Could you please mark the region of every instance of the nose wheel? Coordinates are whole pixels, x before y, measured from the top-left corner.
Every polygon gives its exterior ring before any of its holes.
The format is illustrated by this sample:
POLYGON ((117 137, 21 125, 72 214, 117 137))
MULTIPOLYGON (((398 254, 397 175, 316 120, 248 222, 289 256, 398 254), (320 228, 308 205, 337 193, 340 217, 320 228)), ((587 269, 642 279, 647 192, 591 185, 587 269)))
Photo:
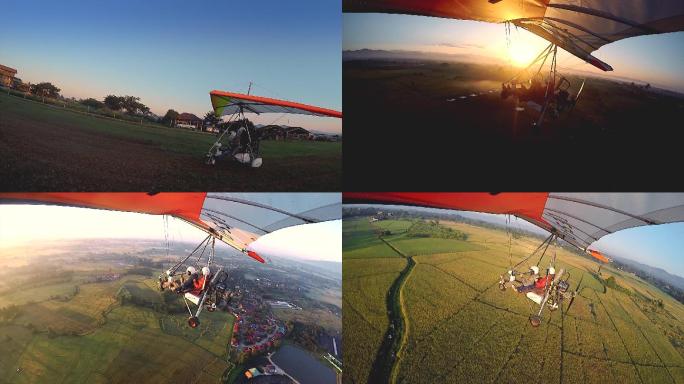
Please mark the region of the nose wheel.
POLYGON ((188 325, 192 328, 196 328, 199 326, 200 322, 198 318, 194 316, 190 316, 188 320, 188 325))
POLYGON ((529 319, 530 323, 533 327, 538 327, 541 323, 541 317, 536 315, 532 315, 529 319))

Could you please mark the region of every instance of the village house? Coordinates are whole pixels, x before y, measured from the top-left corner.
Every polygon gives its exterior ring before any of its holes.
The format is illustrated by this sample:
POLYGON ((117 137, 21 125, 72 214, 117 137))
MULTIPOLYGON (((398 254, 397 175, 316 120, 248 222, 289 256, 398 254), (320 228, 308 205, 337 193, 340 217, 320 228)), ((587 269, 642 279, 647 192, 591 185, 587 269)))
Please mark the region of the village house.
POLYGON ((300 127, 295 127, 276 125, 267 125, 258 128, 262 140, 308 140, 313 137, 308 130, 300 127))
POLYGON ((182 113, 176 118, 175 125, 177 127, 191 129, 196 130, 194 129, 201 130, 203 125, 203 120, 195 115, 190 113, 182 113))
POLYGON ((15 77, 17 73, 17 70, 0 64, 0 85, 4 86, 5 87, 10 87, 13 85, 15 77))

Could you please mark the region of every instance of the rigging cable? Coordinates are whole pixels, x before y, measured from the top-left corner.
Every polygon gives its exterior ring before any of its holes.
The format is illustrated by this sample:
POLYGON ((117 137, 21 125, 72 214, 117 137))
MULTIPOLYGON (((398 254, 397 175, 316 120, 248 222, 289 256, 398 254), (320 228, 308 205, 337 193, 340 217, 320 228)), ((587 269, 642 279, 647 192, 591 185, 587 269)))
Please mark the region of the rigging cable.
POLYGON ((169 275, 174 275, 178 268, 186 261, 204 244, 206 248, 206 243, 208 243, 209 239, 213 238, 213 236, 212 235, 208 235, 200 244, 198 244, 196 248, 184 258, 173 266, 173 267, 169 269, 169 275))

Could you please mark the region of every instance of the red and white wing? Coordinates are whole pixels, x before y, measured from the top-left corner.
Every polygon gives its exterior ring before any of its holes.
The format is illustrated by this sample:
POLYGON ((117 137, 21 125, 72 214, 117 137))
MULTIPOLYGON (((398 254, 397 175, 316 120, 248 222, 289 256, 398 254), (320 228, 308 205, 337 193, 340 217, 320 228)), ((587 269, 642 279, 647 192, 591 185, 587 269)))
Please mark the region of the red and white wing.
POLYGON ((604 45, 626 38, 642 35, 672 32, 684 30, 684 1, 678 0, 536 0, 503 0, 495 1, 473 0, 343 0, 343 11, 348 12, 370 12, 395 13, 492 22, 510 22, 535 34, 557 45, 568 52, 604 71, 612 70, 611 66, 590 54, 604 45))
POLYGON ((339 193, 189 193, 159 193, 155 194, 139 193, 0 193, 0 204, 46 204, 143 213, 159 215, 170 215, 183 220, 214 236, 225 243, 259 261, 264 262, 261 257, 249 249, 249 245, 263 235, 291 226, 340 219, 341 215, 341 202, 339 193))
POLYGON ((511 214, 526 220, 556 235, 584 251, 593 243, 605 235, 629 228, 647 225, 652 225, 684 221, 684 193, 496 193, 374 193, 343 193, 344 203, 374 203, 408 205, 499 214, 511 214))

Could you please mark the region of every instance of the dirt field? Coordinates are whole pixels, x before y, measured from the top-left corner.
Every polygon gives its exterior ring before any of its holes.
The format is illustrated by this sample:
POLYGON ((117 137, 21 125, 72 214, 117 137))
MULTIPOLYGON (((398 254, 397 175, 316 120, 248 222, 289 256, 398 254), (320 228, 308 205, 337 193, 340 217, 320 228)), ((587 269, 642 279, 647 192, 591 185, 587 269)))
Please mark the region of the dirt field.
MULTIPOLYGON (((585 184, 599 184, 601 188, 634 189, 633 170, 655 168, 677 161, 682 132, 679 126, 684 116, 684 97, 596 78, 588 78, 575 110, 556 119, 549 119, 541 129, 532 129, 535 113, 516 111, 514 99, 501 99, 501 83, 512 76, 505 67, 449 62, 406 60, 358 60, 343 62, 343 96, 346 151, 364 156, 345 156, 345 168, 356 171, 344 173, 346 190, 414 190, 418 184, 422 190, 443 189, 445 185, 459 185, 448 178, 434 177, 433 172, 413 172, 406 178, 406 169, 427 170, 436 169, 458 179, 467 188, 500 190, 507 187, 544 190, 549 188, 549 175, 564 171, 566 178, 553 178, 555 188, 577 190, 577 177, 585 184), (479 182, 475 186, 467 182, 475 179, 479 182), (382 147, 377 143, 392 143, 382 147)), ((644 171, 638 180, 652 189, 668 185, 669 180, 644 171)), ((583 79, 565 74, 572 84, 571 93, 577 93, 583 79)))
POLYGON ((341 144, 322 142, 262 142, 263 166, 259 169, 251 169, 235 163, 222 163, 212 168, 203 164, 203 155, 214 140, 215 136, 174 129, 147 127, 83 115, 3 94, 0 100, 0 190, 9 191, 200 191, 214 190, 267 191, 341 191, 341 144))

